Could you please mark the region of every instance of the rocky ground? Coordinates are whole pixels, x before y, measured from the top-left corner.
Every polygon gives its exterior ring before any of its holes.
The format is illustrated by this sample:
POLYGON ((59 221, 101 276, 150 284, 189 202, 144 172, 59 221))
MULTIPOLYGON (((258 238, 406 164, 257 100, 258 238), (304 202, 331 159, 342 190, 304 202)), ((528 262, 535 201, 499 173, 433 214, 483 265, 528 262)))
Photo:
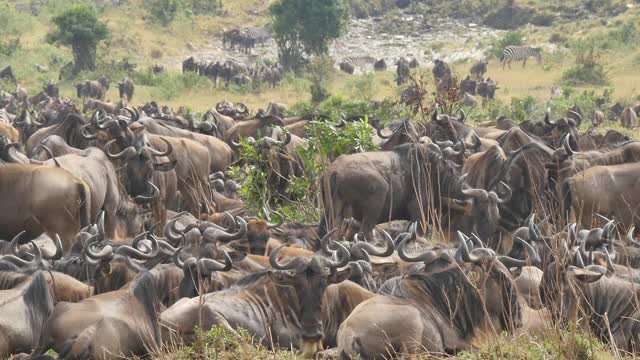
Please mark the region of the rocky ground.
MULTIPOLYGON (((485 57, 485 52, 487 45, 504 32, 471 23, 464 23, 450 19, 426 19, 421 15, 400 14, 394 21, 401 22, 403 32, 393 31, 393 34, 386 32, 381 24, 389 20, 384 18, 352 19, 350 23, 348 33, 333 44, 329 52, 338 63, 343 57, 357 57, 368 56, 378 59, 384 58, 388 64, 392 64, 401 56, 417 58, 421 65, 431 64, 436 58, 451 62, 467 59, 477 60, 485 57)), ((167 66, 179 69, 183 60, 192 55, 198 60, 208 62, 233 58, 250 64, 260 59, 277 59, 276 43, 272 40, 251 50, 251 54, 244 54, 240 51, 223 48, 221 38, 215 36, 206 47, 195 49, 180 57, 166 58, 167 66)), ((366 65, 355 72, 366 72, 372 70, 372 65, 366 65)))

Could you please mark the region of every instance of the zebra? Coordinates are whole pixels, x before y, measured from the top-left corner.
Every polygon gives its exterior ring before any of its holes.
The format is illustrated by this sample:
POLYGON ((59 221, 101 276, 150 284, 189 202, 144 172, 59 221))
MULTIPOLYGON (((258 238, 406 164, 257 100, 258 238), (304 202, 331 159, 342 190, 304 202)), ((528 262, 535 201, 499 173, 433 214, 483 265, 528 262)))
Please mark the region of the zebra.
POLYGON ((270 38, 271 36, 269 29, 266 27, 245 27, 240 30, 245 36, 246 38, 250 39, 255 43, 259 43, 264 45, 270 38))
MULTIPOLYGON (((372 65, 376 63, 376 58, 369 56, 364 55, 362 56, 352 56, 344 57, 340 63, 341 64, 346 64, 342 67, 353 68, 359 68, 364 71, 364 67, 371 64, 372 65)), ((341 66, 341 70, 346 71, 342 68, 341 66)))
POLYGON ((511 62, 514 60, 518 61, 523 60, 523 68, 525 67, 527 59, 530 57, 534 57, 540 65, 542 61, 542 49, 540 48, 529 46, 507 46, 503 51, 503 55, 501 59, 501 63, 503 66, 503 71, 507 63, 511 70, 511 62))

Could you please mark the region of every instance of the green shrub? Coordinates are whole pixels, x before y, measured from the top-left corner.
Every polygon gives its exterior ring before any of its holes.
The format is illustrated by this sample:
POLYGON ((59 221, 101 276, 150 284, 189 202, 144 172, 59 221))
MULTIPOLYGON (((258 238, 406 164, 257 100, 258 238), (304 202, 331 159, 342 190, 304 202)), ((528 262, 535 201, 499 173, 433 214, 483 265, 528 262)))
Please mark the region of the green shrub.
POLYGON ((4 40, 0 39, 0 55, 9 56, 13 55, 20 47, 20 39, 21 38, 17 37, 16 38, 4 40))
POLYGON ((170 25, 177 16, 179 12, 182 8, 183 4, 181 0, 145 0, 144 2, 147 9, 152 16, 164 26, 170 25))
POLYGON ((593 44, 583 44, 576 47, 577 52, 575 65, 563 73, 561 80, 563 84, 571 86, 585 86, 589 85, 600 86, 608 84, 608 75, 604 65, 600 62, 599 55, 599 49, 596 49, 593 44))
POLYGON ((361 76, 356 77, 349 84, 350 89, 352 93, 354 99, 370 102, 372 99, 375 91, 374 86, 374 73, 369 73, 361 76))
POLYGON ((511 110, 511 117, 515 120, 521 122, 530 119, 531 115, 536 111, 536 103, 535 99, 531 96, 527 96, 522 98, 512 98, 510 112, 511 110))
POLYGON ((493 44, 491 51, 491 55, 492 55, 499 60, 502 56, 505 47, 513 45, 518 46, 524 44, 524 34, 520 31, 509 31, 500 39, 493 44))

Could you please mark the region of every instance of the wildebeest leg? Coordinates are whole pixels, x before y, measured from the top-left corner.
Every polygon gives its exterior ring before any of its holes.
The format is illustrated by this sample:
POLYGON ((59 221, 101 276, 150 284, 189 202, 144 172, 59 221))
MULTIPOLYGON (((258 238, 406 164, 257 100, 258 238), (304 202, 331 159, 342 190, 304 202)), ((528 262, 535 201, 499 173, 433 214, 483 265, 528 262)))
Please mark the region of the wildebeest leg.
POLYGON ((526 57, 523 61, 523 68, 525 68, 527 60, 527 59, 526 57))

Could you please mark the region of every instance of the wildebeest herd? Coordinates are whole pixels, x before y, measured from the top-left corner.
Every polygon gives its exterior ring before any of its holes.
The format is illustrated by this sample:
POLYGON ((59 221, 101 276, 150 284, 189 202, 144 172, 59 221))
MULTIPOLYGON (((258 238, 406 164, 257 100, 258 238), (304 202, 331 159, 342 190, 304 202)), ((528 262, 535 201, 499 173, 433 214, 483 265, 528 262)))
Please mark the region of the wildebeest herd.
MULTIPOLYGON (((371 135, 381 151, 339 155, 318 179, 323 213, 318 224, 286 223, 281 215, 277 224, 254 216, 238 194, 239 185, 225 174, 231 165, 243 166, 238 147, 250 144, 266 161, 267 182, 274 193, 286 197, 289 181, 304 174, 304 165, 295 149, 307 143, 307 124, 328 119, 322 115, 286 117, 286 105, 274 103, 254 114, 245 106, 224 101, 209 109, 200 119, 152 102, 136 108, 125 105, 133 93, 133 83, 126 78, 120 85, 122 102, 118 107, 86 107, 84 112, 52 90, 38 99, 5 94, 0 99, 0 281, 0 357, 45 358, 51 349, 62 359, 102 359, 152 355, 171 345, 196 341, 197 331, 219 326, 236 336, 241 327, 266 347, 296 348, 309 358, 320 353, 342 359, 378 359, 424 353, 442 355, 470 349, 475 336, 533 329, 532 318, 549 318, 548 326, 564 327, 576 322, 622 352, 639 353, 640 317, 636 284, 640 281, 640 242, 634 236, 639 214, 640 144, 617 132, 578 131, 584 117, 579 107, 518 124, 504 116, 481 126, 470 126, 463 111, 450 115, 435 107, 428 120, 397 120, 385 127, 371 116, 371 135)), ((105 79, 79 83, 78 93, 99 102, 105 79)), ((338 128, 372 114, 359 114, 334 125, 338 128)))

